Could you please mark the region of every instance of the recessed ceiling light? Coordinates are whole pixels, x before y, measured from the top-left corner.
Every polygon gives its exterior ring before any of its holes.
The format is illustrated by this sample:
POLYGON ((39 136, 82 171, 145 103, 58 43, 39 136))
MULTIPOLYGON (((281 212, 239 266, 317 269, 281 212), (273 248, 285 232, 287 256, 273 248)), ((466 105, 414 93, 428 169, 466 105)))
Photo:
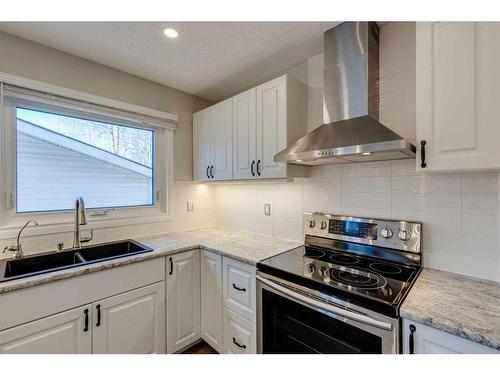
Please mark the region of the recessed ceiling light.
POLYGON ((363 152, 362 154, 363 156, 367 156, 371 155, 371 152, 363 152))
POLYGON ((178 31, 172 28, 165 28, 163 31, 166 37, 173 39, 178 37, 178 31))

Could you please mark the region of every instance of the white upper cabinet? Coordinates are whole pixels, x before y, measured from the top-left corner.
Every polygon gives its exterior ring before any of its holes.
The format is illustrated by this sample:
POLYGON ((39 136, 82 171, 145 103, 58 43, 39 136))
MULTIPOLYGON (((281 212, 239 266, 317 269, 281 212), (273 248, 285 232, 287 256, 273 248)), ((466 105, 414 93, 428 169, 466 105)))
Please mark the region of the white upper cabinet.
POLYGON ((496 169, 500 167, 500 149, 497 144, 500 137, 500 108, 498 104, 500 100, 500 23, 488 22, 479 23, 467 22, 416 22, 416 106, 417 140, 419 151, 417 158, 417 169, 423 171, 438 171, 496 169), (425 142, 425 165, 422 164, 422 142, 425 142))
POLYGON ((287 167, 287 163, 282 163, 274 162, 273 157, 279 152, 287 146, 287 76, 283 76, 259 86, 257 89, 257 151, 258 158, 257 165, 257 171, 258 177, 269 178, 286 177, 287 167))
POLYGON ((194 176, 196 180, 226 180, 232 178, 232 100, 230 99, 193 114, 193 154, 194 176))
POLYGON ((256 100, 257 90, 254 88, 233 97, 233 179, 252 179, 256 177, 257 143, 256 112, 256 100))
POLYGON ((296 79, 288 75, 284 75, 199 112, 194 115, 194 152, 195 178, 201 180, 252 179, 271 178, 305 177, 309 172, 309 167, 274 162, 273 156, 307 133, 307 87, 296 79), (204 156, 207 142, 210 146, 211 152, 209 157, 204 156), (231 124, 231 131, 227 130, 229 120, 231 124), (212 177, 212 165, 214 165, 214 177, 212 177), (218 107, 218 115, 213 114, 218 107), (231 166, 231 172, 226 168, 231 166), (213 120, 215 116, 219 120, 213 120))

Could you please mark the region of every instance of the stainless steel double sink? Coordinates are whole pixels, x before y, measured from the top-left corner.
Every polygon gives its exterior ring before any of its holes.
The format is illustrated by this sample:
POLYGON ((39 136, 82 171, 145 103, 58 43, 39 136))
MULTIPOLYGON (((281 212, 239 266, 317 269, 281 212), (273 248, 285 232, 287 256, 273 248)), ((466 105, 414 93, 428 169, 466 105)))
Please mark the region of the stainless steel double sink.
POLYGON ((20 259, 1 261, 5 263, 4 267, 0 266, 0 282, 8 281, 32 276, 87 265, 89 265, 110 260, 153 251, 151 248, 132 240, 126 240, 83 247, 78 249, 73 249, 31 256, 20 259))

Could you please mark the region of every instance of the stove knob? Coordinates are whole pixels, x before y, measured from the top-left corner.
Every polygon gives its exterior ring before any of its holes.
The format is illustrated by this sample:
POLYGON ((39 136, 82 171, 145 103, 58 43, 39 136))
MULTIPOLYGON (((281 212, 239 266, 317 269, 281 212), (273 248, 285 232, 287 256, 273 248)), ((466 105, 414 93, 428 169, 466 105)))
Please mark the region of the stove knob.
POLYGON ((318 270, 318 272, 321 277, 325 277, 327 274, 327 268, 325 267, 320 267, 318 270))
POLYGON ((327 228, 327 223, 325 222, 321 222, 320 228, 323 230, 327 228))
POLYGON ((314 228, 316 223, 315 222, 314 220, 310 220, 309 222, 309 226, 310 228, 314 228))
POLYGON ((315 265, 311 263, 309 263, 307 267, 308 272, 310 273, 314 273, 316 269, 315 265))
POLYGON ((383 238, 388 239, 392 237, 393 236, 393 232, 390 228, 386 227, 382 229, 380 233, 383 238))
POLYGON ((403 241, 408 241, 411 237, 411 233, 405 230, 400 230, 398 234, 398 238, 403 241))

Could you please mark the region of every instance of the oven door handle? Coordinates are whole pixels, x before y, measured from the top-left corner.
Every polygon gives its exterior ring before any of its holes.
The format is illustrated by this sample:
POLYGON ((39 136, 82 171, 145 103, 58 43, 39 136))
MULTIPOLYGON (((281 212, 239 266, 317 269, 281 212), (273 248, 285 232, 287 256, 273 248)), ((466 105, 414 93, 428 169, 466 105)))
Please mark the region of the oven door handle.
POLYGON ((291 290, 267 279, 259 275, 256 275, 257 280, 269 287, 291 298, 299 301, 313 308, 322 310, 344 318, 349 319, 388 331, 392 331, 392 325, 391 323, 378 320, 365 315, 341 308, 306 296, 300 293, 291 290))

